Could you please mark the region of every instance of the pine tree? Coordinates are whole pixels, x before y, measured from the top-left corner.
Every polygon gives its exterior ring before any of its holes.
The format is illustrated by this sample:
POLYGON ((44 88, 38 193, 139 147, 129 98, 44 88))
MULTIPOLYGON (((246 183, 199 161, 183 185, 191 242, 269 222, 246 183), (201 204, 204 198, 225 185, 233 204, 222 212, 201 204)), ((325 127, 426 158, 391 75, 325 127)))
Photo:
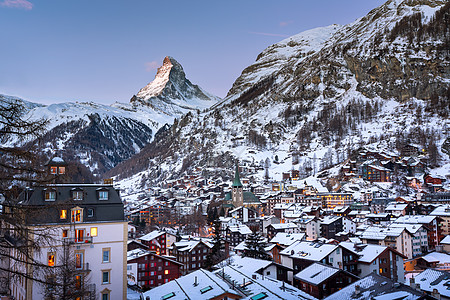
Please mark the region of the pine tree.
POLYGON ((255 232, 248 235, 245 244, 246 249, 244 250, 243 257, 249 257, 258 259, 269 260, 273 260, 271 256, 265 251, 265 247, 267 247, 267 243, 265 242, 263 237, 258 233, 255 232))
POLYGON ((211 270, 213 266, 217 264, 227 257, 225 257, 224 245, 221 236, 220 232, 221 222, 217 219, 216 219, 213 224, 214 228, 213 235, 213 246, 211 250, 208 254, 206 258, 206 260, 204 264, 204 268, 211 270))

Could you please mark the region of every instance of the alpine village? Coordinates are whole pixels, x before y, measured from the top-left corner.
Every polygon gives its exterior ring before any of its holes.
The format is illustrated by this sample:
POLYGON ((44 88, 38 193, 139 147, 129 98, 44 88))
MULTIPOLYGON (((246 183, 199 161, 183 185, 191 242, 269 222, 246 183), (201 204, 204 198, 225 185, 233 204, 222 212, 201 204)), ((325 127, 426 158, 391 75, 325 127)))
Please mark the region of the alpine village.
POLYGON ((262 51, 253 64, 244 69, 223 100, 189 81, 181 63, 167 55, 154 80, 131 97, 130 102, 106 105, 83 101, 44 105, 0 94, 0 299, 149 299, 153 300, 196 299, 359 299, 450 299, 450 3, 445 0, 389 0, 352 23, 317 28, 286 38, 262 51))

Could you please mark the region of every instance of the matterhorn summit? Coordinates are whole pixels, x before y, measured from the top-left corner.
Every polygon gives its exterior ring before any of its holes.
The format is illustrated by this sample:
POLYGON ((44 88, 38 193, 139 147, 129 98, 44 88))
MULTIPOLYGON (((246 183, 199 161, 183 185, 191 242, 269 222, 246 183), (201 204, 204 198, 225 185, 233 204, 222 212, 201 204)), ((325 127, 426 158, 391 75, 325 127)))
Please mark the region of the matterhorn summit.
POLYGON ((176 116, 192 110, 202 110, 210 107, 221 100, 219 97, 212 95, 205 91, 197 85, 191 83, 187 78, 182 66, 173 58, 168 56, 163 59, 163 65, 158 70, 155 79, 137 93, 130 101, 134 104, 140 104, 149 106, 156 110, 171 116, 176 116))

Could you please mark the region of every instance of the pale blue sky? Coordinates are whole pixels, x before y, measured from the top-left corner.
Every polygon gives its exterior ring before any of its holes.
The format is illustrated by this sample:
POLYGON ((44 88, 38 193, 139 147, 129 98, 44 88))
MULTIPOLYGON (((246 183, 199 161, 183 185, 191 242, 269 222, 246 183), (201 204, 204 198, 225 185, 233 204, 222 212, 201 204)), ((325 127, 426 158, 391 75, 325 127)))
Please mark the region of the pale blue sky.
POLYGON ((246 66, 254 62, 258 54, 268 46, 290 36, 315 27, 350 23, 386 1, 382 0, 286 0, 270 1, 262 0, 192 1, 112 0, 0 0, 0 94, 15 95, 34 102, 50 103, 70 101, 92 101, 105 103, 126 102, 141 88, 154 79, 157 66, 161 65, 164 56, 171 55, 182 64, 189 79, 211 93, 224 97, 234 81, 246 66))

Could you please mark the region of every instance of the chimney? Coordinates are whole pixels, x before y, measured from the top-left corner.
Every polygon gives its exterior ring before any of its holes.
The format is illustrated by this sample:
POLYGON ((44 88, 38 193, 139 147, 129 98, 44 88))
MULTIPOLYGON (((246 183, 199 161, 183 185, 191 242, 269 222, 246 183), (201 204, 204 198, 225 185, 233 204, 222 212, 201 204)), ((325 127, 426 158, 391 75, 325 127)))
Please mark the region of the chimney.
POLYGON ((198 284, 197 276, 195 276, 194 286, 197 286, 198 284))
POLYGON ((360 296, 361 294, 361 292, 360 285, 355 285, 355 289, 354 296, 355 298, 360 296))
POLYGON ((432 293, 432 297, 433 297, 439 300, 441 299, 441 296, 438 290, 437 289, 433 289, 432 293))
POLYGON ((413 277, 411 278, 410 279, 410 287, 414 289, 416 285, 415 282, 415 278, 413 277))
POLYGON ((421 290, 420 285, 421 284, 417 283, 415 285, 415 289, 420 291, 421 290))

